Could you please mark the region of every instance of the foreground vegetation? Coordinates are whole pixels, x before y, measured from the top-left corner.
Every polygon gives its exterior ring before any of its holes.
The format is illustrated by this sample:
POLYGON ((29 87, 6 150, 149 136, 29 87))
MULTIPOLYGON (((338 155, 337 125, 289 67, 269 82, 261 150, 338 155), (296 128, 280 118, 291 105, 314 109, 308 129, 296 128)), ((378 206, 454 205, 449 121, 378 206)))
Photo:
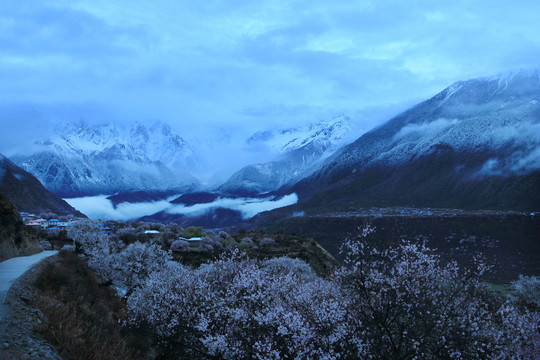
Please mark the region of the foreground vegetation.
MULTIPOLYGON (((490 290, 480 278, 489 269, 478 257, 471 268, 461 269, 454 263, 443 264, 435 253, 421 244, 406 242, 392 248, 380 249, 370 243, 369 237, 373 230, 367 227, 358 239, 348 241, 343 248, 346 263, 326 277, 318 276, 308 264, 301 260, 283 257, 268 259, 248 258, 238 245, 225 248, 214 261, 195 267, 185 266, 173 260, 172 253, 156 242, 126 244, 117 237, 104 234, 96 224, 87 222, 70 230, 70 234, 79 244, 82 255, 99 276, 102 284, 113 284, 123 296, 123 305, 112 309, 123 325, 110 330, 122 350, 129 339, 140 338, 137 358, 248 359, 529 359, 535 359, 534 338, 538 335, 540 286, 537 278, 523 277, 515 283, 512 299, 490 290)), ((260 239, 250 246, 260 248, 273 245, 271 239, 262 243, 260 239)), ((227 234, 215 234, 213 240, 223 244, 227 234)), ((134 354, 124 354, 125 359, 134 354)))

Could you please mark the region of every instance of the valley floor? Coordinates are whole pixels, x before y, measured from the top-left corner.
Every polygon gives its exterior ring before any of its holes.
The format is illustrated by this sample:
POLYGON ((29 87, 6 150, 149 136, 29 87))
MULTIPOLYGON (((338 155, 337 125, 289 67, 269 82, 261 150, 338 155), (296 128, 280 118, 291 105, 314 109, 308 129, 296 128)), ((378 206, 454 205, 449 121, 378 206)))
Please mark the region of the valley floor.
POLYGON ((476 254, 481 253, 493 268, 485 280, 500 284, 505 284, 517 279, 519 274, 540 276, 540 267, 538 261, 540 254, 540 243, 538 239, 540 232, 540 213, 509 211, 445 209, 398 207, 390 208, 369 208, 345 211, 314 214, 305 214, 293 217, 260 217, 256 219, 255 226, 264 231, 299 235, 312 238, 337 259, 340 259, 340 248, 345 240, 357 238, 363 227, 370 226, 376 228, 371 240, 386 246, 399 244, 403 240, 417 240, 436 250, 444 260, 456 260, 464 265, 476 254))

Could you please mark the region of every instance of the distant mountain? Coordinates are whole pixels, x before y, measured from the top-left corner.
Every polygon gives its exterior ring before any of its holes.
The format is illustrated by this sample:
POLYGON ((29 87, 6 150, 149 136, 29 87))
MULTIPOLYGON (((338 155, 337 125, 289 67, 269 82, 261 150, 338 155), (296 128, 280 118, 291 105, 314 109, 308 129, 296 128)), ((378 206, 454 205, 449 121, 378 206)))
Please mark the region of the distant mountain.
POLYGON ((364 135, 329 158, 310 176, 298 182, 291 189, 298 193, 304 209, 340 209, 367 206, 388 206, 399 205, 429 207, 508 209, 540 209, 540 71, 520 71, 493 78, 484 78, 457 82, 430 99, 417 105, 364 135))
POLYGON ((31 174, 16 165, 4 156, 0 154, 0 193, 7 197, 17 208, 20 211, 32 212, 38 214, 42 212, 52 212, 61 215, 71 214, 80 217, 84 217, 84 215, 72 207, 66 202, 49 191, 31 174))
POLYGON ((123 203, 138 203, 165 200, 175 194, 171 191, 136 191, 130 192, 117 194, 106 197, 112 202, 114 208, 123 203))
POLYGON ((21 154, 13 156, 13 160, 19 165, 36 176, 47 189, 62 197, 74 197, 86 195, 109 194, 142 190, 166 190, 171 189, 180 190, 193 189, 198 186, 198 180, 190 174, 189 169, 197 163, 196 156, 189 145, 177 134, 173 132, 169 125, 157 122, 149 126, 137 123, 130 127, 123 127, 111 124, 99 125, 89 125, 83 122, 65 124, 58 126, 53 137, 36 141, 37 150, 30 154, 21 154))
POLYGON ((254 194, 268 192, 275 190, 286 184, 291 184, 310 174, 320 162, 320 161, 334 152, 340 146, 344 145, 349 138, 352 126, 350 119, 346 116, 342 115, 327 121, 301 128, 296 128, 281 130, 260 132, 256 133, 247 140, 246 145, 256 148, 265 147, 276 157, 273 161, 248 165, 231 176, 218 190, 222 192, 240 194, 254 194))

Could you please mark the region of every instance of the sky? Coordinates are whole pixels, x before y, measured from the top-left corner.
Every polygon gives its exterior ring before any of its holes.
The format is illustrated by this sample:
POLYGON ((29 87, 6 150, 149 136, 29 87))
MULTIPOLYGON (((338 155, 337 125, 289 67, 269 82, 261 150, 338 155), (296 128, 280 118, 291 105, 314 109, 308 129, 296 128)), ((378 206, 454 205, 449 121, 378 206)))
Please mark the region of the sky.
POLYGON ((30 0, 20 1, 0 0, 0 126, 0 152, 15 141, 28 141, 42 131, 41 127, 27 125, 47 122, 53 117, 94 122, 124 122, 158 120, 168 122, 181 134, 223 136, 229 133, 251 133, 273 127, 300 126, 329 119, 338 114, 345 114, 369 128, 414 104, 430 97, 456 81, 523 68, 537 68, 540 57, 540 1, 460 0, 442 1, 424 0, 396 1, 240 0, 174 1, 106 0, 62 1, 30 0))

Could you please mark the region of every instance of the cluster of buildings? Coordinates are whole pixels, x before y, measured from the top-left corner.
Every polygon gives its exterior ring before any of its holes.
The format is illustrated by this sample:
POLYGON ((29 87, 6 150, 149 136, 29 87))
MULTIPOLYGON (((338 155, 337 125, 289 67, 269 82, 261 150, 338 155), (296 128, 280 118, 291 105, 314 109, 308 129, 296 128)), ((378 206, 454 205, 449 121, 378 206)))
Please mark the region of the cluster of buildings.
POLYGON ((25 225, 36 227, 44 229, 53 229, 51 228, 65 229, 68 225, 70 221, 61 221, 57 219, 49 219, 49 220, 41 218, 39 216, 25 212, 21 212, 20 215, 25 225))

